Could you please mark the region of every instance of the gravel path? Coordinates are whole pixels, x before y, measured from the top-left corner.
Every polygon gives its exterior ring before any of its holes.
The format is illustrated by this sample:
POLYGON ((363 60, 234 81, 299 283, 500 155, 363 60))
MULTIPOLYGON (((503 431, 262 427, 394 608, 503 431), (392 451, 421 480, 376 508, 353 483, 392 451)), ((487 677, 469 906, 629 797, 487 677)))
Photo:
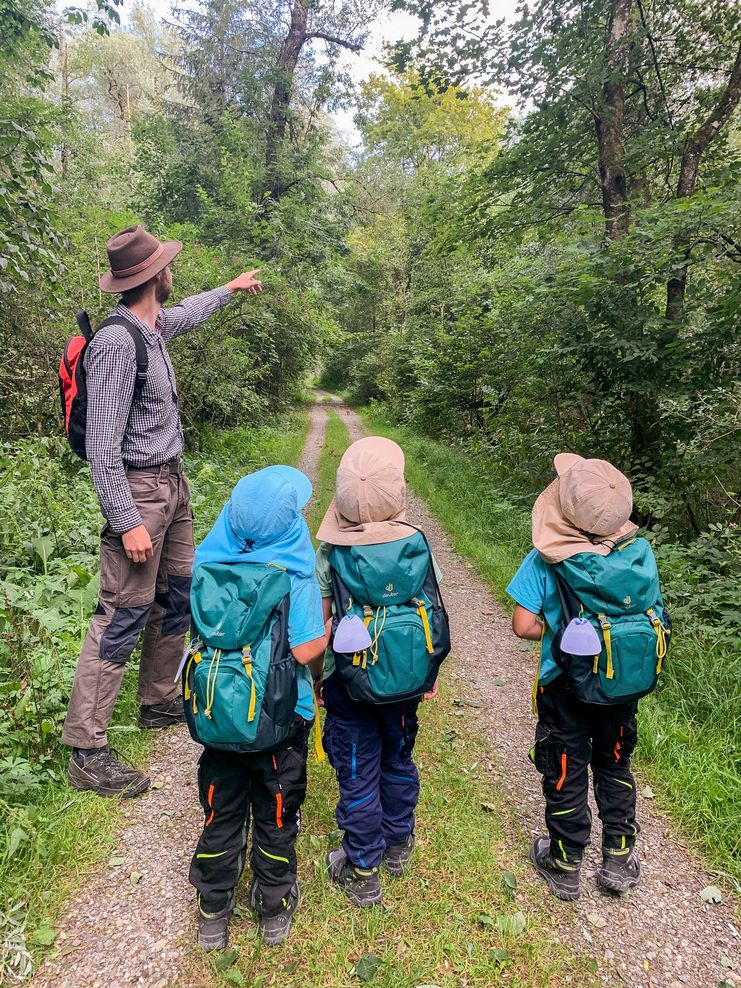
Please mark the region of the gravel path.
MULTIPOLYGON (((188 976, 181 971, 184 945, 193 935, 193 893, 187 881, 187 866, 201 819, 195 788, 198 747, 190 741, 185 726, 163 733, 150 762, 150 772, 156 787, 123 809, 124 823, 113 859, 96 875, 92 875, 67 908, 58 926, 57 953, 43 964, 32 982, 35 987, 98 988, 189 986, 188 976)), ((655 988, 718 988, 721 984, 741 985, 741 939, 729 905, 703 905, 698 893, 713 880, 692 862, 664 819, 640 797, 641 849, 644 865, 644 883, 624 899, 605 898, 593 885, 599 845, 591 849, 585 868, 582 899, 574 905, 543 898, 548 910, 562 910, 564 941, 596 957, 604 985, 655 988), (734 965, 734 971, 720 964, 723 958, 734 965)), ((444 592, 452 623, 455 657, 446 667, 447 688, 482 707, 467 707, 477 729, 488 733, 495 755, 495 771, 512 810, 512 839, 526 851, 531 836, 542 832, 542 800, 538 777, 526 757, 534 730, 528 702, 534 665, 532 650, 513 639, 507 618, 467 561, 453 552, 445 532, 418 498, 410 494, 410 519, 426 530, 445 575, 444 592)), ((321 401, 313 408, 310 433, 299 466, 313 476, 323 444, 327 413, 321 401)), ((359 417, 334 397, 331 404, 344 418, 353 440, 364 434, 359 417)))

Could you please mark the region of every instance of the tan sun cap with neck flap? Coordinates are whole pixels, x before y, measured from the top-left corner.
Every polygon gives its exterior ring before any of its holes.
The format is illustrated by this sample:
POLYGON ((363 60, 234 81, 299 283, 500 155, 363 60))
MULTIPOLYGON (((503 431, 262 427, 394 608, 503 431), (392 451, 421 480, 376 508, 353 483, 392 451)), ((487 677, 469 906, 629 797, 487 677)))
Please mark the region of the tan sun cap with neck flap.
POLYGON ((344 454, 337 471, 336 494, 318 530, 317 538, 333 545, 370 545, 397 541, 410 536, 412 529, 404 523, 406 516, 406 489, 404 477, 404 453, 396 443, 386 438, 373 436, 364 438, 352 444, 344 454))
POLYGON ((632 489, 629 479, 609 462, 601 459, 586 459, 574 453, 559 453, 553 461, 558 476, 538 498, 532 510, 532 543, 546 563, 556 563, 582 552, 592 552, 605 556, 619 543, 634 534, 639 527, 630 521, 633 504, 632 489))

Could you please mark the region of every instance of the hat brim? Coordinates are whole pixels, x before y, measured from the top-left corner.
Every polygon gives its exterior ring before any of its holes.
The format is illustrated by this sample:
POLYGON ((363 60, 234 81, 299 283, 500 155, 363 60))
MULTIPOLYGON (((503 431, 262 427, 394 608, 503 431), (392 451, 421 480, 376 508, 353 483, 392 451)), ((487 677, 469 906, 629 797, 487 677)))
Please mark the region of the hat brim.
MULTIPOLYGON (((609 555, 616 544, 634 534, 638 530, 638 526, 629 520, 615 532, 601 537, 598 542, 592 542, 587 535, 566 519, 562 513, 560 501, 560 477, 554 480, 541 494, 536 501, 532 511, 532 543, 542 558, 549 563, 556 563, 582 552, 590 552, 605 556, 609 555)), ((574 456, 574 454, 559 454, 559 457, 574 456)))
POLYGON ((183 244, 179 241, 174 240, 163 242, 163 251, 152 264, 135 274, 128 277, 116 277, 110 269, 100 277, 99 284, 101 291, 110 294, 118 294, 140 286, 148 281, 170 264, 181 251, 183 244))
POLYGON ((372 522, 354 525, 350 528, 342 527, 335 499, 333 499, 317 531, 317 540, 340 546, 368 545, 383 544, 402 540, 411 536, 416 529, 405 522, 405 508, 393 519, 380 522, 372 522))

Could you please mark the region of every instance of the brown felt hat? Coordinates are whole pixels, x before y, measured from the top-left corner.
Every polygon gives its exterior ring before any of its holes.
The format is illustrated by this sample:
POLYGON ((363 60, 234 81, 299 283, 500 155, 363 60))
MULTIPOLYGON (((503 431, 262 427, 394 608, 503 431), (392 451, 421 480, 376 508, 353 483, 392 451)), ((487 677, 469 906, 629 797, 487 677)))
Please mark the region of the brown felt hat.
POLYGON ((333 545, 366 545, 392 542, 410 537, 410 526, 404 524, 406 515, 406 490, 404 476, 404 453, 396 443, 386 438, 373 436, 361 439, 351 445, 342 458, 337 473, 336 494, 318 530, 317 538, 333 545))
POLYGON ((592 552, 604 556, 608 555, 615 545, 636 532, 639 527, 630 521, 633 504, 631 483, 619 470, 607 461, 596 459, 586 459, 573 453, 559 453, 553 461, 558 476, 538 498, 532 510, 532 541, 542 558, 548 563, 556 563, 582 552, 592 552))
POLYGON ((114 235, 107 241, 107 250, 110 268, 99 280, 100 289, 104 292, 114 294, 124 292, 143 284, 168 266, 182 249, 182 243, 176 240, 161 242, 140 225, 135 225, 114 235))

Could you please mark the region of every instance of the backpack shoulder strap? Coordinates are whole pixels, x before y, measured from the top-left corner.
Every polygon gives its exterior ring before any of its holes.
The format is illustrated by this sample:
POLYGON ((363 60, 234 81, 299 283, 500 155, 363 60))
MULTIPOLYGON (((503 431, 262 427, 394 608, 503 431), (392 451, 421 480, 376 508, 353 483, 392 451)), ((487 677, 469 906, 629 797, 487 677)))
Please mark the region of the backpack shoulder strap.
MULTIPOLYGON (((140 396, 146 383, 148 370, 148 355, 146 346, 140 329, 133 321, 122 315, 115 315, 107 318, 97 327, 96 332, 109 325, 119 325, 124 327, 130 335, 135 347, 137 370, 133 398, 140 396)), ((78 316, 78 324, 82 327, 78 316)), ((87 319, 87 314, 83 314, 87 319)))
POLYGON ((582 606, 581 602, 577 595, 563 575, 556 564, 553 568, 560 604, 567 624, 574 618, 579 616, 582 606))
POLYGON ((448 615, 440 589, 440 587, 435 568, 432 551, 426 535, 422 529, 406 521, 400 522, 412 529, 422 536, 429 555, 430 562, 429 569, 432 575, 440 606, 447 619, 448 615))
POLYGON ((76 320, 79 328, 86 342, 89 342, 92 337, 93 332, 88 314, 86 310, 81 310, 76 313, 76 320))

